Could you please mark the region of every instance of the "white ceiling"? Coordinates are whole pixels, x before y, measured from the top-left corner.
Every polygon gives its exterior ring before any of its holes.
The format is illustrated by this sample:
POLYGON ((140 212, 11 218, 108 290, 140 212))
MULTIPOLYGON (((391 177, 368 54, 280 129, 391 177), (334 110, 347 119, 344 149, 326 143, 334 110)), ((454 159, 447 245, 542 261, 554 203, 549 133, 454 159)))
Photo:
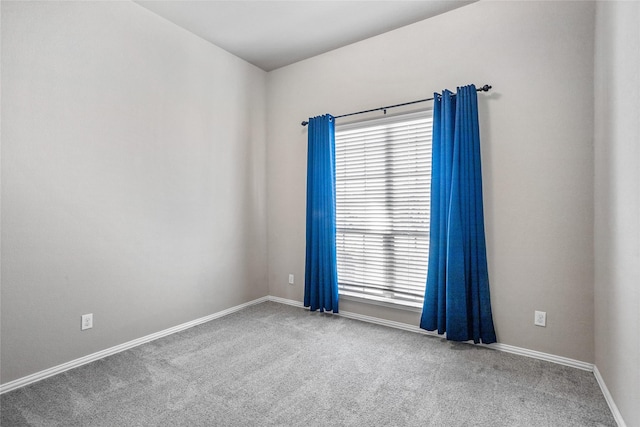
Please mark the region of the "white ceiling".
POLYGON ((477 0, 417 1, 276 1, 264 0, 260 1, 146 0, 134 0, 140 5, 235 55, 267 71, 282 67, 355 42, 470 4, 477 0))

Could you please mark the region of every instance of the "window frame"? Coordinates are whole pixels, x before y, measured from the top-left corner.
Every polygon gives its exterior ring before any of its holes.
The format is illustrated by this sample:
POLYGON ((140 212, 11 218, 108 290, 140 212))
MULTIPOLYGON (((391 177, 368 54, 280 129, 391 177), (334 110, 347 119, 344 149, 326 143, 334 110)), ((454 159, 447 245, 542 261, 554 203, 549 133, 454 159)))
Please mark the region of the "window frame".
MULTIPOLYGON (((343 124, 336 124, 336 153, 340 152, 339 151, 338 142, 338 136, 340 132, 376 126, 377 124, 382 125, 386 125, 405 122, 414 120, 418 118, 426 119, 432 122, 433 116, 433 108, 427 108, 425 109, 415 110, 386 116, 381 118, 368 119, 348 122, 343 124)), ((340 298, 376 305, 417 312, 421 311, 423 304, 423 300, 413 300, 398 299, 391 297, 374 295, 355 292, 344 289, 344 285, 340 283, 340 266, 338 266, 338 285, 340 298)), ((426 288, 426 279, 428 268, 428 253, 429 235, 428 230, 430 223, 429 213, 430 207, 430 200, 428 197, 426 216, 425 220, 427 229, 426 241, 427 245, 427 252, 424 260, 426 267, 423 281, 426 288)), ((337 217, 336 238, 337 245, 338 245, 339 229, 338 225, 339 221, 337 217)), ((430 159, 432 150, 431 147, 431 138, 429 138, 429 145, 428 154, 430 159)), ((430 192, 430 173, 425 191, 430 192)), ((338 187, 340 180, 336 171, 336 187, 338 187)), ((336 213, 338 210, 338 197, 336 197, 336 213)), ((336 154, 336 166, 339 160, 336 154)), ((430 171, 431 166, 429 163, 428 167, 430 171)), ((424 290, 422 296, 424 298, 424 290)))

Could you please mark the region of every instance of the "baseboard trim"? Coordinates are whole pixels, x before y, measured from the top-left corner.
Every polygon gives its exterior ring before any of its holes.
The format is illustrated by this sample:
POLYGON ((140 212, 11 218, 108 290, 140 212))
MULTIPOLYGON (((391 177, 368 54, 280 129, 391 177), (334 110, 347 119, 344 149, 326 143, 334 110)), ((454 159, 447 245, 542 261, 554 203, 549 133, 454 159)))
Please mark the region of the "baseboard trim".
POLYGON ((250 306, 270 300, 265 296, 230 308, 225 310, 184 323, 158 332, 88 355, 18 379, 4 384, 0 384, 0 394, 2 394, 25 386, 103 358, 132 348, 146 343, 184 330, 236 312, 250 306))
POLYGON ((274 296, 271 296, 271 295, 266 298, 270 301, 278 303, 292 306, 300 308, 304 308, 303 302, 274 296))
POLYGON ((546 361, 586 371, 593 372, 594 366, 593 364, 573 359, 528 349, 501 343, 488 344, 490 345, 480 344, 480 345, 497 350, 505 352, 524 356, 532 358, 546 361))
POLYGON ((619 427, 626 427, 626 424, 622 417, 622 416, 614 401, 612 396, 609 391, 607 386, 596 365, 595 364, 593 369, 594 375, 599 386, 611 411, 614 418, 618 426, 619 427))
POLYGON ((441 336, 434 332, 422 329, 417 326, 399 322, 373 317, 351 312, 341 311, 337 314, 343 317, 357 320, 380 325, 390 327, 407 331, 424 335, 435 336, 433 337, 444 338, 441 336))

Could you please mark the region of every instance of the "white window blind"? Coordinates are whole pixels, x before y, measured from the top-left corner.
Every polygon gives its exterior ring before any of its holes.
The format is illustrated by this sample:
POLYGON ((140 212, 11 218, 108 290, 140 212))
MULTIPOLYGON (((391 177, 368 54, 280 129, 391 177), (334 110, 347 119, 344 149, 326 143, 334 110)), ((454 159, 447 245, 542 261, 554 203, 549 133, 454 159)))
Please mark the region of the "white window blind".
POLYGON ((429 225, 432 112, 428 111, 378 120, 338 126, 336 132, 336 236, 339 290, 340 294, 412 306, 421 307, 425 290, 429 243, 429 225))

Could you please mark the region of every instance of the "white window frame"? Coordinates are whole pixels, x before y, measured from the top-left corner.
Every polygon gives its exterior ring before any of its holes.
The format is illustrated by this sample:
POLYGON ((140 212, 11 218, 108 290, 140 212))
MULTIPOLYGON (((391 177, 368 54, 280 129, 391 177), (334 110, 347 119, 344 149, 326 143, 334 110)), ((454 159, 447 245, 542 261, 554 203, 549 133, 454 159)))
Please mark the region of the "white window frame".
MULTIPOLYGON (((421 309, 423 304, 424 288, 426 284, 426 272, 428 261, 428 252, 429 236, 428 231, 429 223, 431 152, 432 109, 424 110, 390 116, 379 119, 367 120, 336 125, 336 218, 337 222, 336 241, 338 252, 338 270, 339 292, 341 298, 352 299, 369 303, 417 311, 421 309), (359 279, 354 279, 354 268, 362 272, 367 269, 368 261, 363 261, 364 264, 359 264, 354 258, 366 256, 373 252, 360 253, 354 257, 347 257, 348 247, 353 244, 346 242, 345 232, 350 228, 345 224, 350 220, 346 219, 345 209, 349 210, 348 206, 352 206, 347 198, 347 194, 351 195, 356 193, 344 185, 347 181, 344 174, 344 167, 347 161, 343 149, 344 144, 341 140, 349 131, 353 131, 380 126, 392 126, 395 130, 403 123, 414 121, 421 118, 427 120, 421 126, 423 127, 421 137, 428 139, 428 153, 421 154, 420 167, 424 166, 424 175, 429 175, 427 180, 423 175, 419 178, 421 187, 425 186, 426 199, 421 194, 419 203, 411 204, 419 207, 420 213, 420 241, 415 250, 421 259, 416 262, 424 267, 421 272, 419 268, 406 268, 414 273, 407 273, 401 282, 409 281, 413 283, 407 284, 413 293, 416 286, 422 285, 422 296, 418 298, 399 292, 394 292, 394 284, 380 285, 381 276, 374 280, 377 283, 368 285, 366 283, 361 286, 356 281, 362 283, 368 281, 363 277, 370 273, 362 273, 359 279), (342 276, 348 276, 347 283, 343 283, 342 276), (428 127, 428 136, 425 136, 424 126, 428 127), (352 267, 353 262, 362 266, 360 267, 352 267), (396 294, 404 294, 397 298, 396 294), (380 286, 389 288, 383 290, 380 286), (341 274, 341 270, 348 272, 341 274), (414 277, 407 279, 408 275, 414 277), (424 227, 426 223, 426 235, 424 227), (415 278, 420 275, 419 279, 415 278)), ((366 199, 368 203, 363 203, 363 209, 368 209, 365 205, 376 205, 373 210, 380 208, 375 201, 380 195, 390 193, 383 192, 381 193, 373 193, 372 200, 366 199)), ((388 227, 384 239, 391 237, 393 249, 397 246, 396 237, 404 234, 389 232, 388 227)), ((379 137, 372 138, 376 148, 380 148, 382 143, 379 137)), ((385 202, 385 210, 390 209, 394 212, 406 212, 392 210, 396 208, 388 208, 389 203, 385 202)), ((362 241, 366 240, 367 231, 362 231, 362 241)), ((393 255, 389 258, 397 261, 402 258, 393 255)), ((377 264, 368 271, 374 271, 381 265, 377 264)), ((424 150, 424 142, 419 143, 420 150, 424 150)), ((404 288, 405 284, 399 284, 397 289, 404 288)), ((407 266, 412 267, 412 262, 407 260, 407 266)), ((405 238, 411 237, 411 232, 407 232, 405 238)), ((388 247, 388 243, 382 243, 382 247, 388 247)), ((411 155, 407 155, 404 159, 410 159, 411 155)), ((361 163, 365 163, 363 154, 361 163)), ((384 196, 386 201, 392 198, 384 196)), ((384 146, 389 147, 388 140, 384 146)), ((384 174, 390 173, 386 168, 384 174)), ((388 267, 395 272, 396 268, 388 267)), ((353 208, 350 212, 354 211, 359 208, 353 208)), ((387 147, 383 151, 387 154, 387 147)), ((392 261, 390 264, 396 265, 392 261)), ((370 215, 366 212, 365 216, 370 215)), ((395 220, 391 222, 395 224, 395 220)))

